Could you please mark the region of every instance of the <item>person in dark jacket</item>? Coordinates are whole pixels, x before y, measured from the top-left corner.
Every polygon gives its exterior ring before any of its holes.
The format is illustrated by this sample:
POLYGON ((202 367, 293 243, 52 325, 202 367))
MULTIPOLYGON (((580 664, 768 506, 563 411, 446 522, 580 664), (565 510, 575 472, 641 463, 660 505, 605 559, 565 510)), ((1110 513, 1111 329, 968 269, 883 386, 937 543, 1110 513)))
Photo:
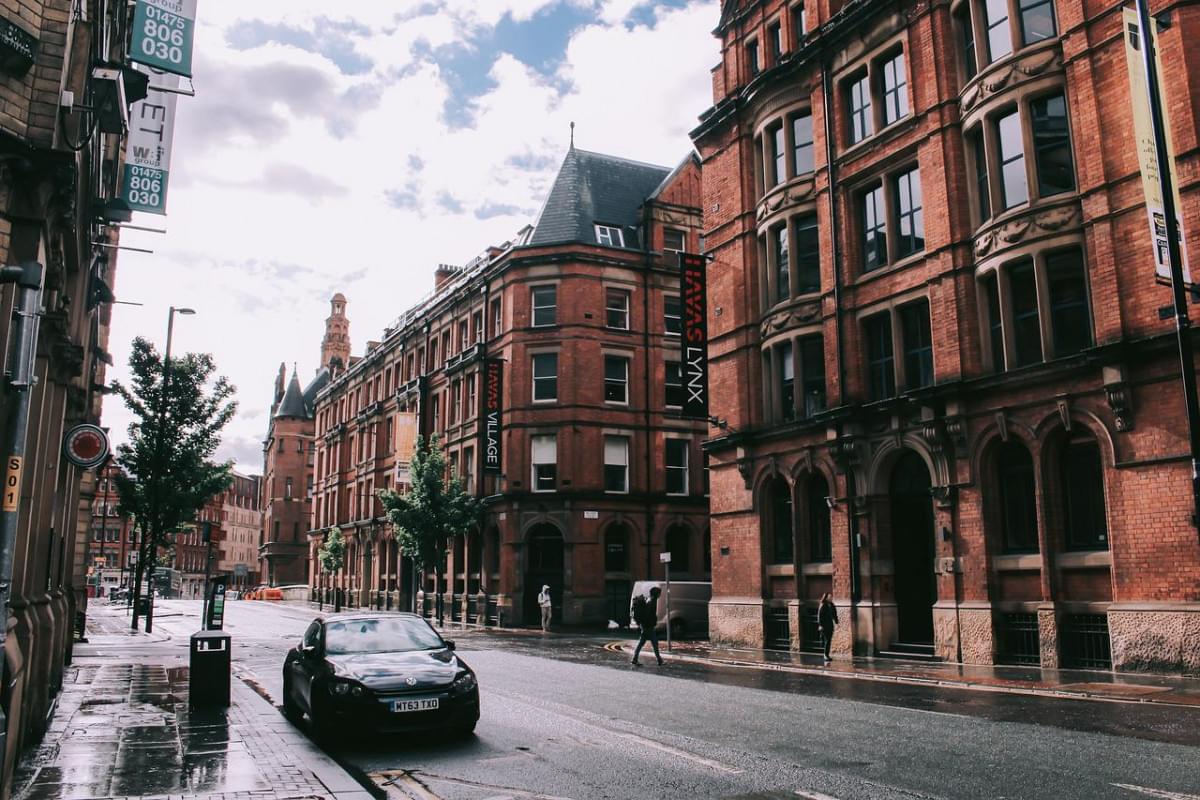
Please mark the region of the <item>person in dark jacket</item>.
POLYGON ((818 621, 822 636, 824 652, 824 663, 831 663, 830 650, 835 627, 839 622, 836 607, 831 598, 830 593, 825 593, 821 599, 818 614, 818 621))
POLYGON ((634 621, 638 624, 640 631, 640 638, 633 655, 631 663, 635 666, 640 666, 639 659, 640 652, 648 640, 651 644, 659 667, 664 663, 659 651, 659 646, 656 628, 658 616, 657 609, 657 602, 661 592, 659 587, 655 586, 650 588, 648 598, 638 598, 642 601, 635 600, 633 605, 634 621))

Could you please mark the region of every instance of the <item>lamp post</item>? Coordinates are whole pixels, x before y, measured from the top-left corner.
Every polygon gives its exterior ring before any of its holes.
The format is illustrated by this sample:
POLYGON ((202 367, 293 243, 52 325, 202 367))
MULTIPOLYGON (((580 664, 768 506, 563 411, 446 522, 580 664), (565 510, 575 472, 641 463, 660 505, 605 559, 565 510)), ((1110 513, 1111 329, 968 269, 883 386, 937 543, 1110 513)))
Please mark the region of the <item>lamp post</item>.
MULTIPOLYGON (((163 360, 162 383, 158 414, 158 424, 156 434, 154 468, 156 481, 160 481, 165 469, 162 463, 163 433, 167 415, 167 398, 169 386, 171 349, 173 334, 173 322, 175 314, 192 315, 196 313, 194 309, 169 306, 167 336, 163 360)), ((147 562, 146 567, 149 571, 147 611, 145 625, 146 633, 152 632, 154 599, 153 577, 155 562, 156 537, 157 531, 151 530, 148 545, 147 562)), ((161 499, 161 492, 156 492, 154 501, 155 517, 159 516, 159 503, 161 499)), ((136 607, 132 619, 132 625, 136 630, 136 607)))

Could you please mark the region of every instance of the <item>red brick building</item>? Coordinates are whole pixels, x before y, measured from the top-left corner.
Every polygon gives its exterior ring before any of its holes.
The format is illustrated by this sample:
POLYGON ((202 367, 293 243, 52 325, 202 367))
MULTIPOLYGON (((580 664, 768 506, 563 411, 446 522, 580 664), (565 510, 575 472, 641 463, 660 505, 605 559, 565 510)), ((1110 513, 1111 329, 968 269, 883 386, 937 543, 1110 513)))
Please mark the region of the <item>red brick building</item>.
POLYGON ((536 620, 536 594, 544 583, 551 586, 556 618, 573 625, 626 619, 632 581, 661 575, 660 551, 673 552, 673 578, 708 579, 706 476, 700 448, 704 425, 680 419, 680 309, 676 250, 699 250, 700 169, 693 155, 672 170, 571 148, 538 218, 513 241, 491 248, 464 267, 439 267, 434 292, 396 320, 362 357, 317 395, 317 464, 310 560, 317 576, 316 552, 325 533, 336 524, 348 538, 347 566, 334 580, 355 604, 410 607, 414 585, 433 590, 433 575, 419 585, 398 550, 375 493, 405 482, 404 455, 414 433, 437 434, 446 445, 451 470, 489 504, 484 528, 454 542, 444 580, 453 617, 521 625, 536 620), (501 475, 483 474, 480 408, 484 359, 503 359, 501 475))
POLYGON ((259 584, 259 563, 258 548, 263 529, 263 514, 261 506, 262 480, 258 475, 247 476, 234 471, 232 486, 220 495, 222 537, 214 558, 213 575, 227 575, 229 588, 244 589, 259 584))
POLYGON ((131 557, 135 550, 133 519, 120 513, 120 498, 114 477, 122 472, 119 466, 109 463, 102 468, 96 484, 96 493, 91 502, 91 523, 88 554, 89 586, 95 586, 95 593, 89 588, 89 596, 96 594, 107 596, 111 590, 125 584, 125 572, 136 561, 131 557))
POLYGON ((314 432, 314 414, 316 395, 334 375, 344 371, 350 360, 349 322, 346 316, 346 298, 338 292, 331 300, 331 316, 327 318, 319 368, 313 379, 302 389, 295 367, 285 389, 286 367, 282 363, 276 381, 270 426, 264 444, 264 468, 261 486, 262 529, 259 544, 260 580, 273 586, 305 583, 309 582, 308 531, 311 524, 313 471, 315 447, 314 432))
MULTIPOLYGON (((726 424, 712 431, 713 639, 796 648, 815 645, 812 617, 820 594, 831 591, 842 612, 835 650, 863 654, 899 651, 973 663, 1009 662, 1194 671, 1200 667, 1200 544, 1193 524, 1187 439, 1172 323, 1159 317, 1171 294, 1156 284, 1134 143, 1120 9, 1067 0, 919 3, 726 0, 717 26, 723 58, 713 71, 714 104, 692 135, 703 156, 714 411, 726 424)), ((1197 128, 1200 10, 1173 2, 1153 4, 1172 18, 1161 37, 1186 220, 1197 219, 1197 128)), ((1187 250, 1200 253, 1200 228, 1190 225, 1187 250)))

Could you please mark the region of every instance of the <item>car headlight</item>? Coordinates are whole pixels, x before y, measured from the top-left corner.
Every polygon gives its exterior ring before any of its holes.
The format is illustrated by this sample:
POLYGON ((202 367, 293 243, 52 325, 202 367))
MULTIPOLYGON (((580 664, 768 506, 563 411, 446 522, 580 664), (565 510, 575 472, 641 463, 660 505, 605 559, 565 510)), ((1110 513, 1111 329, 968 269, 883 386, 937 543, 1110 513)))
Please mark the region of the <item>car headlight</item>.
POLYGON ((477 681, 474 673, 466 672, 456 678, 451 685, 451 691, 455 693, 463 693, 471 691, 477 687, 477 681))
POLYGON ((361 685, 350 681, 340 680, 335 680, 329 684, 329 690, 332 695, 339 697, 344 697, 348 696, 360 699, 367 695, 367 690, 361 685))

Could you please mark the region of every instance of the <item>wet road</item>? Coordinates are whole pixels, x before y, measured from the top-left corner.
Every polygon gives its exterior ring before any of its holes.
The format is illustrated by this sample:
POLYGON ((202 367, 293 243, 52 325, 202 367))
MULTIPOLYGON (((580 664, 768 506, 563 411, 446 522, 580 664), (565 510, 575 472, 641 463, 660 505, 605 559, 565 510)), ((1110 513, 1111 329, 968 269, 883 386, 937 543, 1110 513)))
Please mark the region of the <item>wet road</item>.
MULTIPOLYGON (((1200 800, 1200 710, 1138 704, 1083 701, 838 679, 676 662, 634 670, 622 655, 603 649, 604 639, 454 633, 461 655, 479 672, 484 710, 475 738, 413 742, 395 738, 345 743, 333 753, 347 763, 394 784, 395 797, 497 800, 504 798, 735 798, 808 797, 837 799, 910 797, 1113 798, 1157 797, 1172 800, 1200 800)), ((233 602, 226 627, 234 636, 237 668, 278 701, 282 658, 314 613, 302 608, 233 602)), ((156 629, 176 638, 147 647, 178 652, 198 620, 198 603, 167 601, 156 629)))

